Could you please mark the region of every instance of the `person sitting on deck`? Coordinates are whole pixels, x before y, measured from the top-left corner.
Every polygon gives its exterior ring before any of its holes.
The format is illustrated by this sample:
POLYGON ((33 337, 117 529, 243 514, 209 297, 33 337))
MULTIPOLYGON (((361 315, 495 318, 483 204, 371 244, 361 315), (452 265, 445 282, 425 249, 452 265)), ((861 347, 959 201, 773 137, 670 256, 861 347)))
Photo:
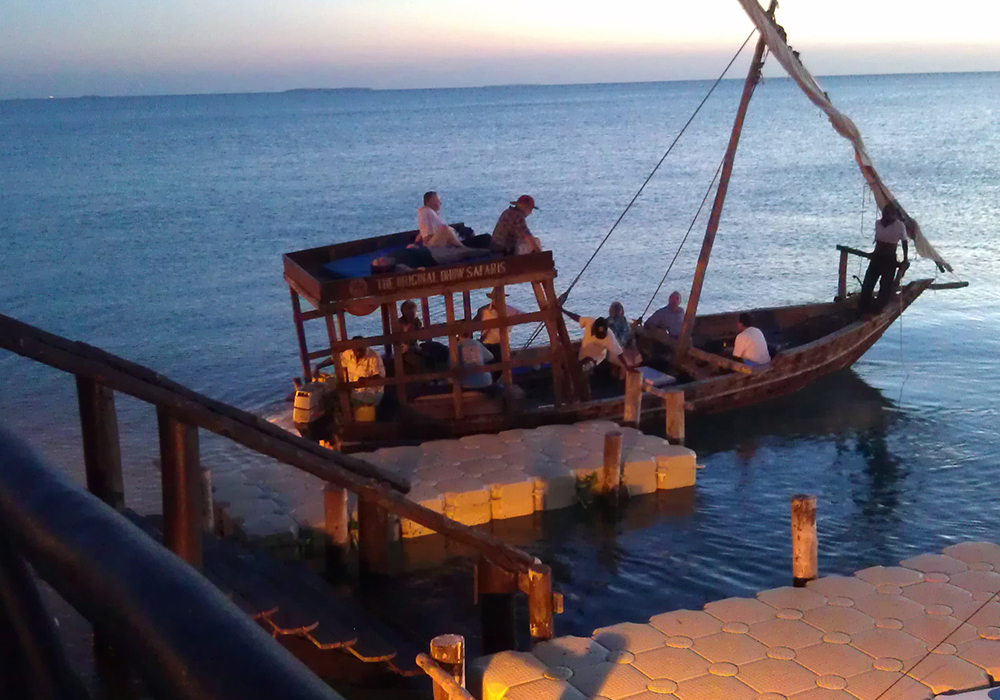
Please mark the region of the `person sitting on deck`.
POLYGON ((490 248, 492 252, 508 255, 518 255, 541 251, 541 245, 537 238, 532 235, 526 223, 526 218, 536 209, 533 198, 528 195, 521 195, 517 200, 510 203, 510 207, 501 214, 494 229, 490 248))
MULTIPOLYGON (((340 360, 347 382, 355 382, 365 378, 381 377, 385 379, 386 373, 381 356, 370 347, 364 348, 359 347, 343 351, 340 355, 340 360)), ((381 403, 384 393, 384 386, 362 386, 352 388, 350 399, 353 406, 376 406, 381 403)), ((332 357, 318 364, 316 370, 334 364, 332 357)), ((361 340, 363 336, 355 336, 352 340, 361 340)))
POLYGON ((585 330, 585 334, 580 346, 579 358, 585 371, 591 371, 607 359, 610 364, 629 370, 637 368, 625 354, 615 335, 609 328, 607 319, 600 317, 596 318, 582 317, 565 309, 561 309, 565 315, 578 322, 585 330))
POLYGON ((877 312, 883 309, 894 291, 896 270, 899 265, 896 255, 897 244, 902 241, 903 255, 903 265, 908 265, 908 244, 906 227, 900 216, 899 211, 893 203, 887 203, 882 210, 881 219, 875 223, 875 248, 871 256, 861 290, 858 308, 861 313, 877 312), (874 303, 872 297, 876 283, 879 283, 879 291, 874 303))
POLYGON ((637 366, 642 364, 642 357, 638 350, 633 325, 626 317, 623 304, 619 301, 613 301, 609 308, 608 326, 623 349, 623 354, 631 365, 637 366))
POLYGON ((754 326, 754 320, 752 314, 744 312, 739 315, 737 323, 738 334, 733 347, 733 358, 742 359, 746 365, 753 367, 768 364, 771 360, 766 341, 762 332, 754 326))
MULTIPOLYGON (((477 313, 473 320, 479 322, 494 320, 500 317, 496 302, 500 294, 499 289, 495 288, 487 294, 490 303, 478 309, 477 313)), ((501 334, 499 328, 482 329, 479 341, 496 357, 501 357, 501 334)), ((525 313, 510 305, 505 305, 507 317, 525 313)), ((504 293, 504 297, 510 296, 504 293)))
POLYGON ((440 214, 441 202, 439 194, 434 191, 427 191, 423 197, 423 206, 418 209, 417 215, 419 234, 416 242, 426 247, 468 247, 480 249, 489 247, 492 237, 488 235, 473 236, 471 228, 463 227, 461 232, 445 223, 440 214))
MULTIPOLYGON (((457 367, 464 369, 479 367, 496 360, 496 355, 489 350, 483 343, 474 339, 470 330, 460 335, 461 339, 457 347, 457 367)), ((461 388, 478 391, 492 397, 502 394, 503 390, 502 386, 494 382, 492 374, 486 370, 479 372, 467 372, 462 375, 461 388)))
POLYGON ((655 311, 644 324, 645 328, 661 330, 667 333, 670 337, 679 338, 682 330, 685 312, 680 306, 681 300, 681 293, 673 290, 668 299, 668 305, 655 311))
POLYGON ((419 269, 441 265, 450 265, 472 257, 478 257, 483 256, 485 251, 480 249, 461 247, 424 247, 412 245, 405 248, 391 251, 373 260, 370 268, 371 274, 378 274, 408 272, 419 269))
MULTIPOLYGON (((409 340, 403 347, 403 353, 404 367, 408 373, 418 373, 428 369, 446 366, 448 361, 449 351, 443 344, 430 340, 421 343, 416 340, 409 340)), ((412 300, 406 300, 400 305, 399 329, 403 332, 409 332, 421 330, 423 326, 422 320, 417 316, 417 304, 412 300)))

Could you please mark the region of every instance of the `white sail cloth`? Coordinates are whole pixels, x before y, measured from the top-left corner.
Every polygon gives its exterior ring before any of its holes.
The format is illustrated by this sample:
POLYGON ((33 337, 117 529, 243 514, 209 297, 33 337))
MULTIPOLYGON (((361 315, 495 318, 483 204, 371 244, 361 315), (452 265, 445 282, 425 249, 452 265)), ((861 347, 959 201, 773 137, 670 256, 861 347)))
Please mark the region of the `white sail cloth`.
POLYGON ((894 203, 902 214, 909 236, 914 240, 916 251, 920 256, 934 260, 941 268, 950 272, 952 268, 937 252, 922 234, 918 223, 909 217, 875 170, 867 153, 860 133, 852 121, 833 106, 827 94, 823 91, 786 42, 785 34, 768 15, 756 0, 739 0, 740 4, 757 27, 769 50, 813 103, 825 112, 837 133, 851 142, 855 150, 856 160, 875 197, 877 205, 880 209, 890 202, 894 203))

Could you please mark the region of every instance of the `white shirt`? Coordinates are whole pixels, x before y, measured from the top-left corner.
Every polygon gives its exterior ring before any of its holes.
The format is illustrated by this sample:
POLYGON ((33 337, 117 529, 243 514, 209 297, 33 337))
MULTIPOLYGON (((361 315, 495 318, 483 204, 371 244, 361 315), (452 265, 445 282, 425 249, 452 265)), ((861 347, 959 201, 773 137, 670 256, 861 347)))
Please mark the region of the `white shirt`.
POLYGON ((748 327, 736 337, 733 352, 733 357, 743 359, 758 365, 768 364, 771 360, 765 339, 761 331, 755 327, 748 327))
POLYGON ((609 328, 606 336, 602 339, 595 336, 591 330, 595 319, 587 317, 580 317, 580 324, 585 330, 585 335, 580 347, 579 356, 581 361, 588 359, 593 360, 595 364, 600 364, 605 358, 609 357, 616 361, 623 351, 614 333, 609 328))
POLYGON ((453 229, 445 223, 438 212, 428 206, 423 206, 418 209, 417 216, 420 240, 426 247, 441 247, 462 245, 457 235, 453 229))
POLYGON ((906 228, 902 221, 897 220, 887 226, 883 226, 880 220, 875 223, 875 233, 874 238, 876 242, 895 244, 906 240, 906 228))
POLYGON ((386 376, 384 365, 380 355, 368 347, 360 360, 356 360, 354 350, 346 350, 341 353, 341 360, 348 382, 355 382, 362 378, 386 376))
MULTIPOLYGON (((500 344, 500 328, 484 329, 480 336, 480 342, 484 344, 500 344)), ((495 306, 492 303, 479 309, 481 321, 493 320, 500 317, 495 306)), ((506 305, 507 317, 523 313, 522 311, 510 305, 506 305)))

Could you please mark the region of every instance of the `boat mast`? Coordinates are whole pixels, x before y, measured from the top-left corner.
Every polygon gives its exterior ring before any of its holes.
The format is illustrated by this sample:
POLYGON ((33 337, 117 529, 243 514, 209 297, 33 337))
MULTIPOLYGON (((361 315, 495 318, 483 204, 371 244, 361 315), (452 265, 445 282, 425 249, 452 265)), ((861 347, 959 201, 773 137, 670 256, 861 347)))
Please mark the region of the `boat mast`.
MULTIPOLYGON (((718 188, 711 212, 698 261, 686 310, 680 337, 674 351, 676 363, 685 356, 690 345, 695 317, 706 272, 719 223, 741 133, 748 105, 754 89, 760 78, 763 61, 763 55, 766 45, 764 37, 760 34, 746 80, 723 164, 718 188)), ((771 0, 767 15, 773 19, 778 0, 771 0)))

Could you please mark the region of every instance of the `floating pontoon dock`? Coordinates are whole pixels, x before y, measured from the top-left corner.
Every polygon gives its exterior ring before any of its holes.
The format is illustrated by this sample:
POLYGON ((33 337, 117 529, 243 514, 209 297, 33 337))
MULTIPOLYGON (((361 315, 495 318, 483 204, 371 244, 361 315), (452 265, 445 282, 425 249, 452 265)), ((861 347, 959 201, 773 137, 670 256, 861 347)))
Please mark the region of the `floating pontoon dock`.
POLYGON ((859 571, 852 577, 834 576, 816 579, 803 588, 785 587, 762 592, 754 598, 733 598, 710 603, 701 611, 682 610, 653 616, 646 624, 624 623, 595 630, 591 637, 562 637, 535 645, 531 653, 506 651, 478 659, 469 666, 469 689, 481 700, 580 700, 588 698, 615 700, 927 700, 935 695, 986 687, 1000 679, 1000 545, 970 542, 947 547, 942 554, 919 555, 892 567, 877 566, 859 571))

